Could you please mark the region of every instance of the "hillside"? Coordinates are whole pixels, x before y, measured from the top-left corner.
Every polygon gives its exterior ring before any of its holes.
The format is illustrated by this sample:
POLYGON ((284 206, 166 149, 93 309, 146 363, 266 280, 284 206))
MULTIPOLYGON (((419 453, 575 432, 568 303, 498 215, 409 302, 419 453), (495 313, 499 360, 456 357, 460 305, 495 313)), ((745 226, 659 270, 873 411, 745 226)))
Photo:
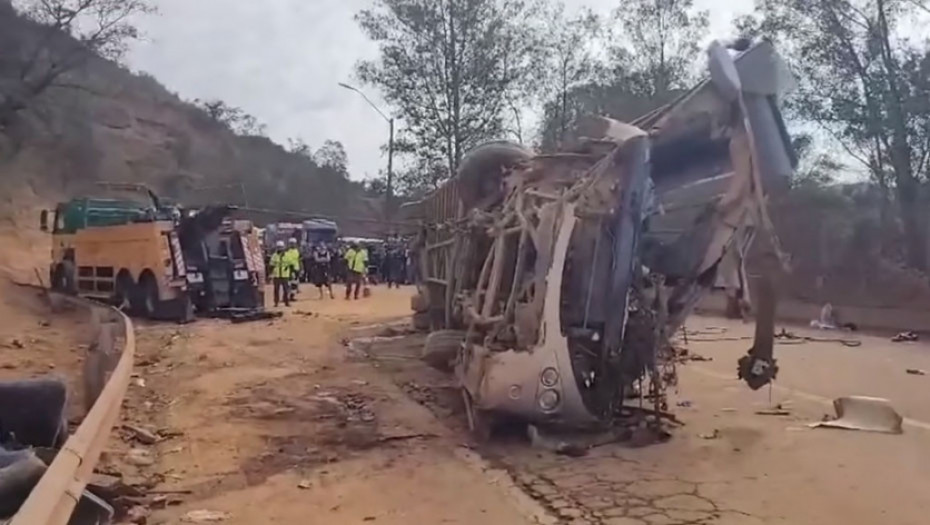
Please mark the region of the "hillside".
MULTIPOLYGON (((147 184, 161 194, 187 204, 223 202, 254 207, 291 210, 340 218, 362 213, 362 218, 377 219, 381 212, 364 195, 361 187, 330 168, 319 166, 310 158, 288 152, 265 137, 239 137, 196 107, 168 91, 152 77, 132 73, 115 63, 96 59, 67 74, 60 82, 67 87, 53 87, 40 96, 35 106, 19 113, 6 128, 0 128, 0 222, 20 230, 23 209, 34 209, 68 196, 92 192, 96 181, 133 181, 147 184)), ((0 59, 0 87, 17 77, 16 57, 28 52, 42 33, 38 26, 17 16, 8 3, 0 0, 0 48, 8 59, 0 59)), ((371 233, 371 222, 343 221, 345 230, 356 235, 371 233)))

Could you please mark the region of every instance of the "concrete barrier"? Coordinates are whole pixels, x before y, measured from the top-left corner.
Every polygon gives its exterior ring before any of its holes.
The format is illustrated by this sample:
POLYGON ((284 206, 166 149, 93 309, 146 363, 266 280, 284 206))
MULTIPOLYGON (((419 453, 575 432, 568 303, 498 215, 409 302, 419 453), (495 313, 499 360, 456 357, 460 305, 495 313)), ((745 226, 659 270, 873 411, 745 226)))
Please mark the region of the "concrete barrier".
POLYGON ((130 319, 114 308, 83 299, 51 293, 49 298, 52 305, 68 304, 89 310, 94 327, 94 339, 89 346, 83 370, 84 395, 89 411, 80 426, 67 440, 27 499, 13 518, 9 525, 63 525, 68 523, 97 464, 115 423, 128 387, 133 366, 135 347, 134 329, 130 319))

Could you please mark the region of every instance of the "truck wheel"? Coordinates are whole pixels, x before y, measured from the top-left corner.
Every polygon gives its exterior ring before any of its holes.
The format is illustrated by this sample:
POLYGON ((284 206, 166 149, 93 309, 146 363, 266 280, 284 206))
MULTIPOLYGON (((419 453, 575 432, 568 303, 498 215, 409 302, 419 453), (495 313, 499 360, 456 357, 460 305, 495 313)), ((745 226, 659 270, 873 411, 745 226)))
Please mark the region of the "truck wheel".
POLYGON ((432 367, 445 372, 452 372, 455 361, 466 337, 466 332, 458 330, 442 330, 430 333, 425 342, 421 359, 432 367))
POLYGON ((152 277, 145 275, 140 281, 138 289, 139 299, 139 314, 146 318, 152 319, 155 317, 159 302, 158 285, 152 277))
POLYGON ((114 305, 120 310, 127 313, 134 309, 134 303, 133 299, 135 295, 134 284, 132 278, 125 274, 118 276, 115 284, 113 300, 114 305))
POLYGON ((50 285, 53 290, 60 292, 74 295, 76 294, 75 279, 74 265, 71 261, 65 260, 58 264, 55 268, 52 276, 50 285))

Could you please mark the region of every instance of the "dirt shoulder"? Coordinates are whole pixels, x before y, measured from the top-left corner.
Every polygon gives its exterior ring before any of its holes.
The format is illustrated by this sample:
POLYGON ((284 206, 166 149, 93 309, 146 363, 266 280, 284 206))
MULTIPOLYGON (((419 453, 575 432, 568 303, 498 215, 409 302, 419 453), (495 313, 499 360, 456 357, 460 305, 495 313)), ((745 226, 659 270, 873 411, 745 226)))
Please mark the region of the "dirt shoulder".
POLYGON ((279 523, 464 523, 514 524, 527 522, 530 510, 521 509, 502 487, 503 479, 493 486, 494 472, 482 472, 482 463, 462 450, 460 440, 423 407, 408 399, 387 377, 342 344, 349 337, 366 332, 365 326, 403 316, 408 312, 410 291, 377 289, 373 297, 360 301, 306 299, 309 292, 278 321, 234 325, 220 321, 201 321, 186 327, 156 325, 139 327, 139 376, 131 389, 124 423, 146 427, 167 438, 155 445, 145 446, 128 433, 110 449, 110 463, 141 485, 151 485, 148 497, 156 508, 148 523, 175 523, 195 510, 218 512, 228 524, 279 523), (132 465, 131 448, 147 450, 153 464, 132 465))

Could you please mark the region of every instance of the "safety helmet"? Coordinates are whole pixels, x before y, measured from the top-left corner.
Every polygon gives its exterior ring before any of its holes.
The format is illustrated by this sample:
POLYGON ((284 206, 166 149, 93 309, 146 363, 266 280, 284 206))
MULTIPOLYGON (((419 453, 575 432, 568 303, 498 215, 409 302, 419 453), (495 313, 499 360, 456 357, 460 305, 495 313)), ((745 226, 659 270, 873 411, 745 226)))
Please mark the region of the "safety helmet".
POLYGON ((278 249, 282 249, 286 246, 285 245, 284 241, 278 240, 277 242, 276 240, 275 247, 278 249))
POLYGON ((296 246, 297 244, 297 239, 295 238, 290 238, 288 241, 288 245, 291 246, 296 246))

